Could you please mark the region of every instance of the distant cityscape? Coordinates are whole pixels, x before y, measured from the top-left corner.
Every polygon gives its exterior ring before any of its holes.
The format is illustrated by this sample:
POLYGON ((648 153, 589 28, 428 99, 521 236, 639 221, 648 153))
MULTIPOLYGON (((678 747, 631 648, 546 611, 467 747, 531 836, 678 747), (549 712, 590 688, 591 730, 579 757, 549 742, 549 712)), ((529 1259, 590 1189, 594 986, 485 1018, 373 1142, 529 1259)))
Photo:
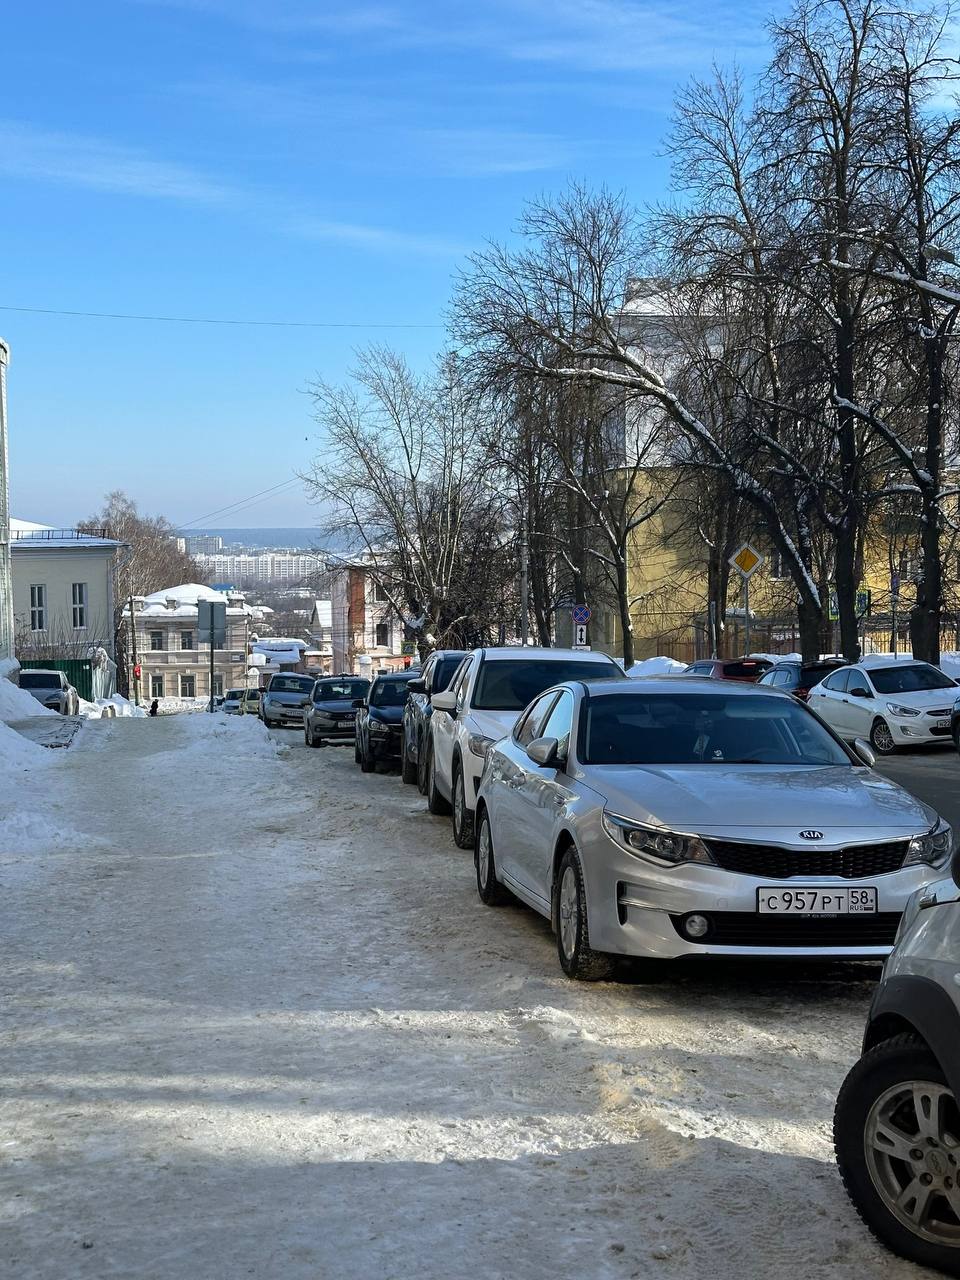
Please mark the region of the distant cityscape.
POLYGON ((302 528, 278 528, 252 529, 209 529, 185 531, 178 539, 178 546, 196 559, 207 582, 246 586, 254 584, 300 584, 315 578, 324 568, 329 548, 317 546, 318 530, 302 528))

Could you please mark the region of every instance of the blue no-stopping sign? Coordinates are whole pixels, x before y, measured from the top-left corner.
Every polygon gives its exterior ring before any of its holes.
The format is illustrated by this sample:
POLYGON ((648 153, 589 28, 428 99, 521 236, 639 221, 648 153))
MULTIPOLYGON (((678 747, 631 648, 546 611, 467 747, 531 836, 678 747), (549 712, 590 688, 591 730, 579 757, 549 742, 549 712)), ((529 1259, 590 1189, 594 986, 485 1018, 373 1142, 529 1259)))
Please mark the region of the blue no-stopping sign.
POLYGON ((574 622, 580 625, 585 625, 590 621, 592 614, 591 609, 585 604, 579 604, 572 611, 572 617, 574 622))

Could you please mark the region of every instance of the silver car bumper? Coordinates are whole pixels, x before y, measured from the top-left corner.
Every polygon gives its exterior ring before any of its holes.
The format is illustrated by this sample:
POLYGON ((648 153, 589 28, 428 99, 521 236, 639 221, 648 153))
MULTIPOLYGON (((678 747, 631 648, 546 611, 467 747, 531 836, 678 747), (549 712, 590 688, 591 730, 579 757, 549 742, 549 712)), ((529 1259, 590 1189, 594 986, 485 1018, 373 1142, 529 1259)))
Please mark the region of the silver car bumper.
POLYGON ((862 879, 851 879, 806 875, 790 879, 764 878, 693 863, 665 868, 627 854, 598 827, 595 837, 581 845, 591 945, 600 950, 617 954, 669 958, 710 955, 763 957, 882 958, 890 953, 899 919, 912 892, 943 876, 943 871, 922 864, 862 879), (823 917, 784 917, 757 912, 759 887, 794 887, 853 888, 871 886, 877 889, 877 914, 823 917), (711 920, 713 936, 696 943, 683 934, 683 919, 693 912, 711 920))

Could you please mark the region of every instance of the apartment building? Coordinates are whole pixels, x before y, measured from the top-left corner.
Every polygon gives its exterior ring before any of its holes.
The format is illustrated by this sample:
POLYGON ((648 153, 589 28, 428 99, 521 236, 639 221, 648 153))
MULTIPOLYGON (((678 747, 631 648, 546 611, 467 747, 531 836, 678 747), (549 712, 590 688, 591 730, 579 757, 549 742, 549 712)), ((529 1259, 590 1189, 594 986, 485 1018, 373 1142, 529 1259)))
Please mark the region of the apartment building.
POLYGON ((403 669, 413 648, 404 644, 405 629, 380 585, 372 578, 368 566, 360 562, 329 565, 331 590, 330 613, 330 640, 333 672, 363 674, 403 669))
POLYGON ((300 582, 314 578, 321 572, 325 559, 325 554, 298 551, 266 550, 261 552, 198 554, 195 558, 205 577, 212 581, 221 581, 242 584, 253 582, 291 583, 300 582))
POLYGON ((138 601, 135 614, 138 661, 142 667, 141 689, 144 700, 167 697, 210 697, 210 649, 205 643, 201 648, 198 635, 198 600, 212 600, 226 603, 226 645, 214 653, 213 694, 221 697, 228 688, 243 686, 247 680, 248 649, 260 619, 259 611, 245 603, 240 595, 225 595, 201 584, 184 584, 159 591, 138 601))

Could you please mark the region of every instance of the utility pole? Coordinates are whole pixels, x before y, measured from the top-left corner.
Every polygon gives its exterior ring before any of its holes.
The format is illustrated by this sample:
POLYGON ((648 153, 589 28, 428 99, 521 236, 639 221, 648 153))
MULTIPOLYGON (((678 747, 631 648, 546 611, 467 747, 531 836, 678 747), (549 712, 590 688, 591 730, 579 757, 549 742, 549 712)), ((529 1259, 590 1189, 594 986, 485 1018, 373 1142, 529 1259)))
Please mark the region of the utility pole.
POLYGON ((130 629, 131 639, 131 667, 130 672, 135 706, 140 706, 139 677, 135 674, 138 663, 137 655, 134 598, 132 593, 129 598, 130 629))
POLYGON ((211 611, 210 642, 210 655, 209 678, 210 691, 209 700, 209 713, 215 712, 214 697, 215 655, 215 631, 212 618, 212 609, 211 611))
POLYGON ((528 604, 528 579, 529 573, 528 548, 525 517, 521 516, 521 549, 520 606, 521 610, 520 619, 521 644, 527 646, 529 631, 528 604))
POLYGON ((744 576, 743 580, 744 586, 745 639, 745 654, 749 655, 751 651, 751 647, 750 643, 751 635, 750 600, 749 585, 749 576, 744 576))

